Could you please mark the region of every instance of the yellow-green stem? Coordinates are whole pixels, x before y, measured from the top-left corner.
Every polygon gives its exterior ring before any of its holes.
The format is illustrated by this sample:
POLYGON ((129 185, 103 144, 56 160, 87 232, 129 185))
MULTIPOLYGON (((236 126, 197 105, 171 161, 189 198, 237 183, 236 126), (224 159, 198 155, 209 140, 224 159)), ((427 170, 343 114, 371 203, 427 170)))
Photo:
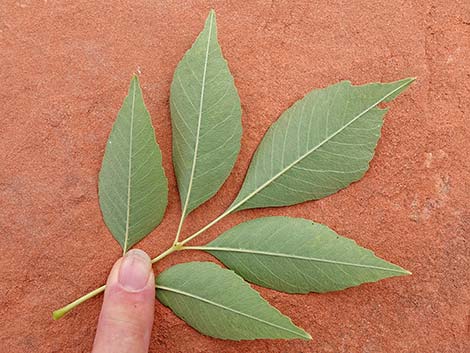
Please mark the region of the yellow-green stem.
POLYGON ((70 311, 77 306, 89 299, 101 293, 105 290, 106 286, 107 285, 104 285, 96 289, 81 297, 60 309, 54 311, 52 315, 54 320, 58 320, 59 319, 70 311))
MULTIPOLYGON (((79 298, 65 306, 59 309, 54 311, 52 314, 54 320, 58 320, 77 306, 91 298, 105 291, 106 285, 104 285, 94 290, 79 298)), ((162 253, 153 259, 152 260, 152 264, 156 263, 173 252, 179 250, 179 246, 172 246, 162 253)))

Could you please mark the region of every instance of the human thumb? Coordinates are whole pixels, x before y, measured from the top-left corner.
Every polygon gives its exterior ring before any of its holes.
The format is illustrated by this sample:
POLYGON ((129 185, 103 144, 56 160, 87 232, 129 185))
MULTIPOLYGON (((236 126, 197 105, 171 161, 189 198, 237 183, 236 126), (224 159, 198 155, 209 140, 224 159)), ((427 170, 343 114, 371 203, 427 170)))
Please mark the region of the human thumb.
POLYGON ((130 250, 125 256, 117 261, 113 267, 107 281, 103 304, 99 320, 92 353, 122 353, 126 352, 139 353, 147 353, 153 324, 155 295, 155 280, 149 256, 141 250, 130 250))

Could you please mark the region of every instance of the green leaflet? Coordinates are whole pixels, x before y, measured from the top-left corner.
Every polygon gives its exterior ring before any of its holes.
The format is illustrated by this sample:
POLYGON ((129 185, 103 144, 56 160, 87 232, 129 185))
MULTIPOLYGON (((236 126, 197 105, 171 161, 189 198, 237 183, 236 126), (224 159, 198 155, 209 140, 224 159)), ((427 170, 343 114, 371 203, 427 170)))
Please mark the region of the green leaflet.
POLYGON ((357 245, 354 241, 340 236, 326 226, 304 219, 284 217, 265 217, 242 223, 229 230, 205 246, 188 248, 204 250, 209 252, 231 269, 247 280, 259 285, 290 293, 325 292, 339 290, 368 282, 374 282, 385 278, 410 274, 409 272, 393 264, 387 262, 375 256, 372 252, 357 245))
POLYGON ((206 21, 205 26, 191 48, 186 53, 176 69, 171 87, 170 100, 173 134, 173 160, 182 206, 182 219, 193 210, 213 196, 218 190, 230 173, 236 160, 240 148, 241 130, 241 110, 239 97, 235 87, 234 82, 217 41, 217 33, 215 12, 211 11, 206 21))
POLYGON ((130 88, 115 122, 108 140, 99 177, 99 200, 104 220, 114 237, 120 244, 125 252, 149 233, 161 222, 167 205, 167 197, 168 191, 167 182, 162 165, 162 158, 160 150, 156 141, 149 114, 145 106, 137 77, 133 77, 130 88))
POLYGON ((201 333, 217 338, 237 340, 243 340, 263 338, 310 339, 310 335, 293 324, 290 319, 271 306, 254 290, 236 274, 229 270, 224 269, 213 263, 207 262, 191 262, 173 266, 159 275, 157 279, 157 298, 165 305, 171 308, 176 314, 201 333))
POLYGON ((255 153, 242 187, 237 197, 229 209, 231 211, 262 207, 275 207, 291 205, 310 200, 319 199, 332 194, 361 178, 367 170, 379 137, 385 110, 377 107, 378 103, 390 101, 405 90, 414 79, 410 78, 386 84, 376 83, 353 87, 349 81, 344 81, 326 88, 312 91, 283 113, 267 132, 255 153))

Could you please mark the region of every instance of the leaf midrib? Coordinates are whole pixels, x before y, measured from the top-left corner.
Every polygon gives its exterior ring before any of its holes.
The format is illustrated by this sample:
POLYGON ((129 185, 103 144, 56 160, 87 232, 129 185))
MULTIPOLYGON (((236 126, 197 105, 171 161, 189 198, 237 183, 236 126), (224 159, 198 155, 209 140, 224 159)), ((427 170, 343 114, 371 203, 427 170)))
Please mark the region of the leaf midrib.
POLYGON ((329 141, 346 128, 369 111, 385 100, 399 90, 410 83, 410 79, 402 85, 393 90, 380 99, 375 103, 359 114, 346 124, 335 132, 326 138, 318 144, 301 156, 291 163, 286 167, 269 179, 264 183, 236 204, 231 205, 227 211, 227 214, 232 212, 249 200, 266 187, 293 167, 319 148, 324 144, 329 141))
POLYGON ((257 317, 242 312, 215 302, 211 300, 184 291, 169 287, 156 285, 157 289, 169 291, 195 299, 217 307, 234 313, 248 318, 262 323, 266 325, 280 329, 286 331, 303 338, 307 338, 311 339, 310 334, 303 335, 295 331, 276 324, 257 317))
POLYGON ((129 160, 128 175, 127 198, 126 222, 125 235, 125 240, 123 248, 123 255, 127 252, 128 241, 129 235, 130 213, 131 191, 132 166, 132 161, 133 139, 133 130, 135 107, 136 83, 134 78, 133 83, 133 92, 131 110, 130 128, 129 149, 129 160))
POLYGON ((205 85, 209 52, 213 20, 213 12, 211 12, 209 22, 209 30, 206 51, 204 65, 203 75, 201 85, 200 103, 199 106, 198 121, 195 140, 194 152, 191 171, 185 202, 182 212, 182 220, 185 218, 189 202, 192 189, 192 185, 194 178, 195 171, 199 145, 200 131, 202 119, 203 103, 204 99, 205 85))
POLYGON ((286 258, 302 260, 318 262, 326 263, 345 266, 365 268, 387 271, 399 273, 409 273, 408 271, 402 270, 403 271, 378 266, 362 264, 358 264, 320 258, 310 257, 298 255, 272 252, 238 248, 216 247, 201 246, 199 247, 193 246, 195 247, 186 247, 189 249, 207 251, 217 251, 234 252, 252 254, 260 255, 265 256, 282 257, 286 258))

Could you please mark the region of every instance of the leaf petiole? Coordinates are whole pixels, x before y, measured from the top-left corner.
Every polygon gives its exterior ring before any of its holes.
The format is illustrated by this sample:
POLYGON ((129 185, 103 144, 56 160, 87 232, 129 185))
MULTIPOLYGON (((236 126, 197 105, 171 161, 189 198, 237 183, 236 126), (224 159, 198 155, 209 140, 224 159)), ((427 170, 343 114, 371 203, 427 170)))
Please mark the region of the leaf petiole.
MULTIPOLYGON (((54 311, 52 314, 54 321, 59 319, 76 307, 89 299, 90 299, 105 291, 106 285, 102 285, 102 286, 86 294, 72 302, 61 308, 54 311)), ((167 256, 176 251, 181 250, 181 246, 174 245, 153 259, 151 260, 152 264, 154 264, 162 259, 167 256)))
MULTIPOLYGON (((195 238, 227 216, 232 212, 240 205, 238 203, 235 207, 230 207, 215 219, 199 230, 180 242, 175 242, 172 246, 156 257, 152 259, 152 264, 154 264, 172 253, 176 251, 188 249, 190 248, 183 246, 195 238)), ((101 293, 105 290, 106 286, 107 285, 103 285, 63 307, 53 312, 53 317, 55 321, 59 319, 77 306, 89 299, 101 293)))
POLYGON ((233 208, 229 208, 212 221, 205 226, 199 230, 175 245, 183 246, 196 237, 217 223, 231 213, 234 209, 233 208))
POLYGON ((105 290, 106 286, 107 285, 104 285, 90 292, 74 301, 63 307, 59 309, 54 311, 52 315, 54 320, 58 320, 59 319, 70 311, 77 306, 89 299, 101 293, 105 290))
POLYGON ((162 253, 156 257, 151 260, 152 264, 154 264, 172 253, 181 249, 180 248, 178 245, 173 245, 162 253))

